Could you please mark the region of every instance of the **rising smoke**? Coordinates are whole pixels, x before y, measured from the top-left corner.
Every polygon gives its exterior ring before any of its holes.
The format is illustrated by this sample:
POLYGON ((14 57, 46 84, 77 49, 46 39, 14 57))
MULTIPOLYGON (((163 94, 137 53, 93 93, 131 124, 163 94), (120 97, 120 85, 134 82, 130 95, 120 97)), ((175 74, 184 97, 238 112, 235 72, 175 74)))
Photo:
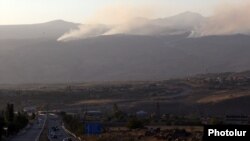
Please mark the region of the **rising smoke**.
POLYGON ((243 3, 237 4, 231 5, 233 4, 222 4, 218 6, 214 12, 213 16, 207 18, 205 22, 193 32, 191 36, 195 37, 200 36, 220 35, 241 34, 249 34, 250 32, 250 2, 243 1, 245 2, 243 3))
POLYGON ((141 26, 143 23, 142 21, 138 22, 134 22, 134 18, 135 19, 139 17, 150 17, 154 13, 152 9, 147 7, 133 8, 135 7, 127 7, 120 5, 111 5, 113 6, 108 6, 98 11, 93 15, 85 21, 85 24, 78 26, 80 27, 76 30, 72 30, 66 33, 59 38, 58 37, 58 41, 66 41, 78 39, 83 38, 93 37, 103 35, 107 35, 123 33, 127 33, 129 32, 133 29, 141 26))
MULTIPOLYGON (((99 11, 86 21, 85 24, 80 26, 78 30, 73 30, 66 33, 57 40, 60 41, 66 41, 97 36, 103 35, 122 34, 120 33, 127 34, 152 35, 152 33, 159 33, 152 30, 164 31, 165 30, 160 29, 163 27, 156 27, 148 26, 149 20, 142 18, 137 17, 154 17, 154 13, 158 10, 150 8, 135 8, 120 6, 115 5, 107 7, 99 11)), ((214 11, 212 16, 204 18, 203 22, 199 23, 198 25, 194 25, 192 33, 191 32, 190 37, 197 37, 215 35, 245 34, 250 34, 250 2, 243 0, 236 4, 220 4, 214 11)), ((176 27, 171 26, 172 29, 176 27)), ((184 23, 186 21, 181 21, 184 23)), ((167 30, 164 32, 169 32, 167 30)), ((178 23, 175 24, 178 25, 178 23)))

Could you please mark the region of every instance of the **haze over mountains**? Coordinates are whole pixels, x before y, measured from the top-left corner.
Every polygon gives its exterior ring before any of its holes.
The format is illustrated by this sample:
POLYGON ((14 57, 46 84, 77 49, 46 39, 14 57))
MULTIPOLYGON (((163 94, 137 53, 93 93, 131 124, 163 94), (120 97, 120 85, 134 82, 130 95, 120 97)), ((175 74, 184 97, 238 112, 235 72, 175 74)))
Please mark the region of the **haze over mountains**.
POLYGON ((98 36, 105 35, 125 34, 136 35, 170 35, 183 34, 187 32, 195 32, 196 28, 199 28, 208 19, 197 13, 187 12, 183 12, 185 13, 178 14, 178 15, 165 18, 157 19, 149 19, 140 17, 134 18, 129 18, 125 20, 127 22, 108 24, 98 24, 100 23, 84 24, 80 26, 79 25, 79 29, 71 30, 72 31, 66 33, 57 40, 60 41, 67 41, 81 39, 98 36))
POLYGON ((68 22, 61 20, 57 20, 49 22, 37 24, 19 25, 0 25, 0 40, 5 39, 34 39, 38 38, 43 39, 56 39, 66 32, 67 31, 71 29, 77 29, 79 25, 79 24, 68 22))
POLYGON ((74 82, 97 81, 154 80, 163 80, 171 78, 184 77, 200 73, 238 71, 250 70, 250 36, 241 34, 218 36, 210 36, 195 38, 188 38, 193 30, 207 19, 196 13, 187 12, 169 18, 157 19, 152 20, 141 18, 137 18, 133 22, 143 23, 143 26, 136 26, 126 29, 126 34, 121 34, 118 29, 103 25, 96 25, 94 29, 89 31, 90 38, 81 39, 64 42, 58 42, 57 39, 65 33, 73 29, 77 29, 81 26, 91 26, 89 25, 82 25, 59 20, 46 23, 29 25, 12 25, 0 26, 0 83, 57 83, 74 82), (99 33, 101 36, 94 35, 94 31, 99 33), (106 30, 110 30, 108 34, 106 30))

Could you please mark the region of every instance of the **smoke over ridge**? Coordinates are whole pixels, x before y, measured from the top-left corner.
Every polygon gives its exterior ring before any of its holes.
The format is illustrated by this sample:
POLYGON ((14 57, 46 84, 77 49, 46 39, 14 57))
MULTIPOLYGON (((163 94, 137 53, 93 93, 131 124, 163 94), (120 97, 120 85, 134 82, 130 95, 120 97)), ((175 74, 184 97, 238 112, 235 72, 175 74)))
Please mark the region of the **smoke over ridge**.
POLYGON ((96 12, 94 15, 85 21, 85 24, 79 26, 79 29, 70 31, 58 38, 58 41, 66 41, 92 37, 103 35, 122 34, 152 35, 156 35, 160 33, 165 32, 164 34, 174 34, 165 29, 180 29, 185 31, 175 33, 182 33, 191 30, 190 37, 197 37, 215 35, 245 34, 250 34, 250 2, 242 1, 241 3, 235 4, 221 4, 217 6, 213 13, 210 17, 202 17, 205 19, 199 22, 190 29, 184 29, 187 27, 178 27, 174 25, 176 25, 185 23, 186 22, 183 18, 183 23, 172 23, 170 27, 168 22, 158 23, 156 19, 152 20, 146 18, 154 16, 155 11, 157 11, 157 8, 140 7, 134 8, 122 6, 109 6, 96 12))
POLYGON ((234 5, 230 4, 222 4, 218 6, 211 17, 207 18, 205 22, 196 29, 191 36, 197 37, 198 36, 220 35, 237 34, 249 34, 250 32, 250 2, 245 2, 238 4, 234 5))

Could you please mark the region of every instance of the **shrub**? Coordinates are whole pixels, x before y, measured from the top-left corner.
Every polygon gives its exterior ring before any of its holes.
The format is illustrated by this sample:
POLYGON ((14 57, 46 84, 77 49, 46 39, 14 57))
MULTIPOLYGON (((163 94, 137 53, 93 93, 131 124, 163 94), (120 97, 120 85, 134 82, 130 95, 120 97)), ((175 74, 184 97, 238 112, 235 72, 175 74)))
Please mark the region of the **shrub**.
POLYGON ((133 118, 129 120, 127 124, 127 127, 130 129, 134 129, 143 128, 144 126, 144 125, 143 121, 140 120, 136 118, 133 118))

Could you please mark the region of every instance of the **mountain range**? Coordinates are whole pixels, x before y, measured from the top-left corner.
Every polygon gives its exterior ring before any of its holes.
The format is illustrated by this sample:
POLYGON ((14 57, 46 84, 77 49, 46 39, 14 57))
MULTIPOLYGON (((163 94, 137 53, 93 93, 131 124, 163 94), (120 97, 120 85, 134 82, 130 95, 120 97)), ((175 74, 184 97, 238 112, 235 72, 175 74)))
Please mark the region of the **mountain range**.
POLYGON ((207 73, 250 70, 250 36, 241 34, 217 36, 210 36, 194 38, 189 37, 190 33, 199 25, 207 19, 197 13, 186 12, 176 16, 160 19, 152 19, 154 20, 139 18, 138 22, 144 21, 145 25, 125 34, 117 34, 97 36, 65 42, 57 42, 58 38, 71 30, 77 30, 81 24, 68 22, 59 20, 39 24, 21 25, 0 25, 0 83, 57 83, 78 82, 101 81, 134 81, 161 80, 184 77, 197 74, 207 73))

